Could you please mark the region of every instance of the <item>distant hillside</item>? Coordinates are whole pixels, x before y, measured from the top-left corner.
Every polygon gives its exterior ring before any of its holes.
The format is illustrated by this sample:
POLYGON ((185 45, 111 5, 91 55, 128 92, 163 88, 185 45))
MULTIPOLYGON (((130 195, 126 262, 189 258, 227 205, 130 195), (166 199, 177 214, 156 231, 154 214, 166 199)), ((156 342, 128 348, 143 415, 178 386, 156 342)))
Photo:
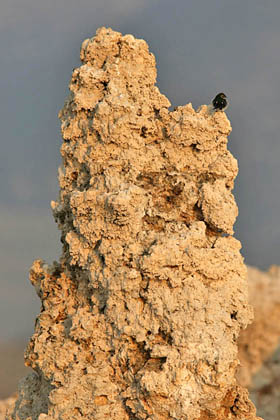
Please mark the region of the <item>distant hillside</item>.
POLYGON ((31 369, 24 366, 24 357, 23 359, 24 349, 28 340, 15 340, 7 342, 0 342, 0 399, 6 398, 17 391, 17 387, 19 379, 26 375, 31 369))

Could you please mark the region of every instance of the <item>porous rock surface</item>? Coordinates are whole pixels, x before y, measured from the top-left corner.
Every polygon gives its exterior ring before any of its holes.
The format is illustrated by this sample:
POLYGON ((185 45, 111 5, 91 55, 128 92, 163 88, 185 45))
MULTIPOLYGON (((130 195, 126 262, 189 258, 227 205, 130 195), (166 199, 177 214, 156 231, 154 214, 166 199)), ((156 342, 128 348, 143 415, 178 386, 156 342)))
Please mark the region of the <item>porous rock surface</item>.
POLYGON ((49 266, 41 260, 35 260, 29 276, 42 302, 41 312, 36 321, 35 331, 26 352, 26 363, 34 369, 34 373, 25 378, 19 387, 19 396, 10 419, 66 420, 71 419, 165 420, 220 419, 256 419, 255 410, 246 390, 236 384, 237 340, 241 328, 245 328, 252 318, 252 311, 248 304, 246 269, 239 251, 240 244, 232 235, 237 209, 231 190, 238 170, 236 161, 227 149, 227 137, 232 128, 223 111, 210 116, 206 105, 196 112, 190 104, 169 112, 170 103, 155 85, 156 77, 155 58, 149 51, 146 42, 102 27, 94 37, 83 42, 81 50, 82 66, 74 70, 70 84, 70 94, 61 113, 63 143, 61 150, 63 165, 59 172, 60 198, 51 205, 61 233, 63 250, 60 262, 49 266))

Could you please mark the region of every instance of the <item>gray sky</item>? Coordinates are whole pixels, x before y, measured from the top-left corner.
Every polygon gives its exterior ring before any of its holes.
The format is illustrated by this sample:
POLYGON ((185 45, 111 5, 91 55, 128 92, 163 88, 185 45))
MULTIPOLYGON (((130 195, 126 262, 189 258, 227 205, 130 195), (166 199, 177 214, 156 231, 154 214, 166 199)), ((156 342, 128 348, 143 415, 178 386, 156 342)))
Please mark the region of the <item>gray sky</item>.
POLYGON ((242 252, 248 264, 266 268, 271 264, 280 264, 280 225, 278 221, 280 210, 280 145, 279 141, 280 125, 279 105, 280 99, 280 0, 188 0, 7 0, 1 2, 0 11, 1 90, 0 111, 1 143, 0 166, 1 213, 0 222, 0 279, 1 283, 0 306, 0 340, 20 335, 25 336, 32 333, 35 318, 41 304, 28 280, 28 269, 35 258, 43 258, 49 262, 60 257, 59 235, 48 203, 58 195, 57 168, 60 163, 60 129, 57 114, 66 99, 72 69, 79 65, 79 49, 83 40, 94 35, 99 26, 108 26, 123 33, 130 33, 147 41, 157 60, 159 88, 175 106, 192 102, 195 107, 209 102, 216 93, 224 91, 231 100, 227 112, 233 128, 229 143, 230 149, 239 162, 240 173, 236 181, 235 196, 239 206, 239 216, 235 227, 236 235, 243 245, 242 252))

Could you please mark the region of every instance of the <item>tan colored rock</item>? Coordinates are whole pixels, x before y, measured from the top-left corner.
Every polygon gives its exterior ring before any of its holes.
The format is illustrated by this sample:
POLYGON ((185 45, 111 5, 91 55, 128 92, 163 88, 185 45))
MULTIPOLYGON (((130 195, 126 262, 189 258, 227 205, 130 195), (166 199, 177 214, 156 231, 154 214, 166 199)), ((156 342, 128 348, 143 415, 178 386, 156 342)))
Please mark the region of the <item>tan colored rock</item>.
POLYGON ((15 402, 18 396, 14 395, 10 397, 3 400, 0 400, 0 420, 4 420, 7 414, 7 413, 11 413, 14 407, 15 402))
POLYGON ((255 410, 246 390, 235 384, 238 333, 253 319, 251 309, 248 305, 246 270, 240 252, 240 243, 231 236, 237 209, 231 191, 237 172, 237 163, 227 149, 227 139, 231 126, 225 114, 220 111, 211 116, 204 105, 197 113, 190 104, 169 112, 170 103, 155 86, 156 76, 155 60, 145 41, 101 27, 94 38, 84 41, 81 51, 82 66, 74 71, 70 85, 70 94, 60 115, 64 142, 61 148, 63 167, 59 170, 60 198, 51 204, 61 233, 63 250, 60 262, 49 267, 40 260, 35 260, 29 276, 42 302, 42 310, 37 319, 35 331, 25 355, 27 364, 35 371, 22 382, 16 407, 10 419, 66 420, 70 419, 119 420, 256 419, 255 410))

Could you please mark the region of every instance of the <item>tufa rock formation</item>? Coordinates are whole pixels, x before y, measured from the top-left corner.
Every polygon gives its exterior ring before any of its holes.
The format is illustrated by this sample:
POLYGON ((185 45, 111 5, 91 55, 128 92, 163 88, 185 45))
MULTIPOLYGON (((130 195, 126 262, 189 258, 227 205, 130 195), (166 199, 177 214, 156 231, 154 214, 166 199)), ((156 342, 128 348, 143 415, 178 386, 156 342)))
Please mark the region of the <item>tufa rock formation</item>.
POLYGON ((155 58, 149 51, 145 41, 103 28, 94 37, 84 41, 81 50, 82 66, 74 70, 70 84, 70 94, 61 113, 63 144, 61 148, 63 167, 59 172, 60 192, 59 200, 51 205, 60 230, 63 249, 60 262, 49 266, 40 260, 35 261, 30 273, 30 278, 42 302, 42 308, 25 355, 26 362, 35 372, 22 380, 14 411, 7 419, 67 420, 72 419, 161 420, 256 419, 255 410, 245 389, 236 384, 235 374, 238 363, 237 344, 239 333, 252 320, 252 312, 248 304, 246 270, 240 252, 240 243, 232 237, 237 208, 231 192, 237 172, 237 163, 227 149, 227 137, 232 128, 223 111, 210 116, 205 105, 197 113, 190 104, 169 112, 170 103, 155 86, 156 78, 155 58))
POLYGON ((252 375, 258 371, 263 364, 276 349, 279 343, 280 333, 280 267, 276 266, 271 266, 267 273, 252 267, 248 267, 249 301, 254 306, 254 322, 245 330, 241 332, 238 342, 239 350, 239 357, 241 365, 238 371, 238 382, 247 387, 251 384, 252 375))
POLYGON ((250 390, 250 396, 255 403, 259 414, 266 420, 279 420, 280 406, 280 348, 279 345, 274 354, 266 360, 261 368, 254 377, 250 390))
POLYGON ((266 420, 278 420, 280 411, 280 350, 279 346, 280 330, 280 267, 275 266, 271 266, 267 273, 248 266, 249 294, 249 300, 254 307, 254 322, 246 330, 242 332, 239 338, 239 356, 241 364, 238 374, 238 379, 241 384, 245 386, 250 385, 250 394, 257 407, 259 414, 266 420))
POLYGON ((0 401, 0 420, 4 420, 6 417, 7 412, 11 412, 14 408, 14 405, 16 400, 16 396, 14 395, 13 395, 8 398, 1 400, 0 401))

